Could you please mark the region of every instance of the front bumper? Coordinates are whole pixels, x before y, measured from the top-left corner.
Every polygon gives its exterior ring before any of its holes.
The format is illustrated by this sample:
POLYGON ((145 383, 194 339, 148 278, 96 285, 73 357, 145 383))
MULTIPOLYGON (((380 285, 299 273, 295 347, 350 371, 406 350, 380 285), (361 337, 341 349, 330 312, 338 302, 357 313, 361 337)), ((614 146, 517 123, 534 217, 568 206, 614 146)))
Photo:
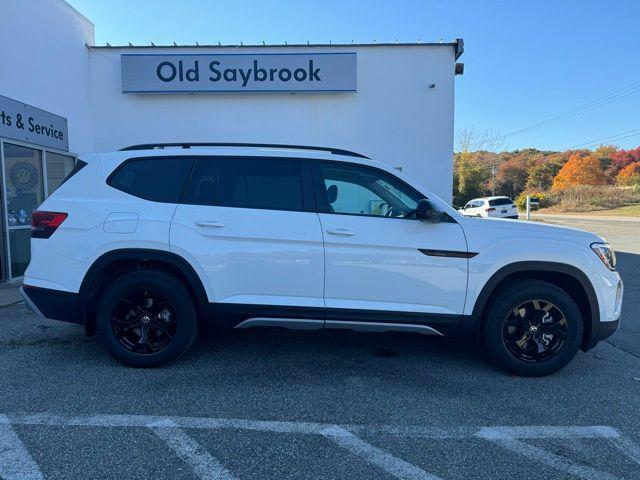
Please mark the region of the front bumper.
POLYGON ((24 284, 19 290, 27 308, 39 316, 46 318, 74 323, 82 324, 78 310, 78 294, 76 293, 37 287, 24 284))
POLYGON ((614 334, 617 330, 619 326, 620 320, 618 319, 614 321, 604 322, 600 322, 598 332, 596 332, 594 344, 600 341, 604 340, 614 334))

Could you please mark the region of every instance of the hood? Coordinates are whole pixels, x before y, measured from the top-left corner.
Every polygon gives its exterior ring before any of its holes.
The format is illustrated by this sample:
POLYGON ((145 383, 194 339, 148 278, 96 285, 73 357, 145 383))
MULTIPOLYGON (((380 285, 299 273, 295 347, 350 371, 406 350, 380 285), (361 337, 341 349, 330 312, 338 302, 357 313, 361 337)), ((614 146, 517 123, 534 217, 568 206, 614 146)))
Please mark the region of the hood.
POLYGON ((467 233, 468 241, 477 239, 477 236, 486 239, 498 236, 501 237, 516 237, 522 240, 535 239, 552 239, 567 242, 574 242, 583 245, 589 245, 595 242, 606 242, 603 238, 591 232, 574 228, 554 225, 537 221, 525 221, 505 219, 499 219, 464 217, 463 227, 467 233))

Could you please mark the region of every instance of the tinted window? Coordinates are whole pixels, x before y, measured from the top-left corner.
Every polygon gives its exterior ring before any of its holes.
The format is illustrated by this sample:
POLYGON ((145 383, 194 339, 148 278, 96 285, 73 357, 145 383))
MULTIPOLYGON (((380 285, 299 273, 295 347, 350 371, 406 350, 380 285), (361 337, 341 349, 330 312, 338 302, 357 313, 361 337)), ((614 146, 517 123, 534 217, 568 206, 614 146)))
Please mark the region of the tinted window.
POLYGON ((186 193, 184 203, 230 207, 296 211, 313 211, 312 196, 309 186, 309 176, 307 162, 297 159, 249 158, 205 158, 199 158, 186 193))
POLYGON ((508 198, 498 198, 500 199, 495 199, 489 200, 489 205, 492 206, 511 205, 514 203, 508 198))
POLYGON ((107 182, 112 187, 141 198, 158 202, 171 203, 178 203, 185 185, 193 163, 193 159, 188 157, 151 157, 128 160, 111 175, 107 182))
POLYGON ((425 197, 411 187, 390 174, 379 169, 358 165, 334 162, 320 162, 319 167, 320 177, 322 182, 319 186, 319 202, 320 208, 323 212, 375 216, 402 217, 416 209, 418 200, 425 197))

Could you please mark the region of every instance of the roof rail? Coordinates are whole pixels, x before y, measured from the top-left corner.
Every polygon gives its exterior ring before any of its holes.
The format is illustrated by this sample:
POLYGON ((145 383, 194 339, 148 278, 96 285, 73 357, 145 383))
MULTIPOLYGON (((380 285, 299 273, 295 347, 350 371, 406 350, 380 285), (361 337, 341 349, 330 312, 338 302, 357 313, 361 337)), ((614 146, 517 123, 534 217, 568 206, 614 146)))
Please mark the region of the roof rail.
POLYGON ((319 147, 300 145, 274 144, 246 143, 235 143, 231 142, 217 143, 197 143, 187 142, 185 143, 162 143, 142 144, 124 147, 119 150, 122 151, 148 150, 153 149, 162 149, 166 147, 180 147, 184 149, 188 149, 192 147, 252 147, 273 148, 286 149, 309 150, 324 151, 332 153, 330 154, 349 156, 363 158, 369 158, 361 154, 347 150, 328 147, 319 147))

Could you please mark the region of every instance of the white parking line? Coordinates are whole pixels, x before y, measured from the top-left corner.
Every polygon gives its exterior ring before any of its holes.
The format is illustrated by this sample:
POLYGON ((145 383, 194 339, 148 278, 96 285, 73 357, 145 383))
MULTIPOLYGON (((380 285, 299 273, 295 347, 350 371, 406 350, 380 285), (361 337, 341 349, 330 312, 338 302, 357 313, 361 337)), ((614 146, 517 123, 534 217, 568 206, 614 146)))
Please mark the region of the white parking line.
POLYGON ((379 435, 431 439, 450 439, 487 438, 491 437, 523 439, 566 438, 599 438, 612 439, 621 437, 620 431, 608 426, 490 426, 441 427, 421 426, 359 425, 280 421, 197 417, 107 414, 87 415, 43 414, 12 414, 0 415, 0 423, 32 425, 101 427, 144 427, 157 422, 170 421, 178 428, 211 429, 221 428, 283 433, 320 435, 325 429, 338 426, 356 435, 379 435))
POLYGON ((610 442, 617 448, 636 463, 640 466, 640 447, 630 439, 624 435, 620 435, 619 437, 610 439, 610 442))
POLYGON ((149 425, 149 428, 160 438, 184 461, 191 466, 195 475, 202 480, 234 480, 235 478, 226 468, 197 442, 181 429, 176 427, 170 420, 164 420, 149 425))
POLYGON ((321 431, 321 435, 329 439, 341 447, 356 455, 401 480, 441 480, 440 477, 430 474, 416 466, 392 455, 368 443, 344 429, 336 426, 321 431))
POLYGON ((568 459, 533 445, 525 443, 519 440, 493 437, 495 438, 485 438, 489 441, 506 449, 524 456, 531 460, 539 462, 565 473, 577 476, 587 480, 616 480, 618 477, 609 474, 593 468, 577 464, 568 459))
POLYGON ((615 476, 597 469, 579 464, 569 459, 523 441, 535 439, 600 439, 607 440, 636 465, 640 465, 640 447, 613 427, 605 426, 504 426, 476 427, 472 426, 452 427, 372 425, 340 425, 323 423, 170 416, 101 414, 95 415, 71 415, 43 413, 39 414, 14 414, 0 415, 0 477, 12 479, 42 479, 42 474, 13 429, 11 425, 31 425, 65 427, 150 428, 182 459, 190 466, 199 478, 229 480, 235 478, 223 465, 186 433, 184 429, 200 429, 211 430, 224 429, 310 435, 321 435, 339 446, 400 479, 436 479, 440 478, 365 441, 361 437, 368 436, 431 440, 438 439, 464 440, 473 439, 484 440, 567 474, 589 479, 612 480, 615 476))
POLYGON ((0 414, 0 478, 7 480, 39 480, 43 479, 43 475, 22 442, 4 416, 0 414))

